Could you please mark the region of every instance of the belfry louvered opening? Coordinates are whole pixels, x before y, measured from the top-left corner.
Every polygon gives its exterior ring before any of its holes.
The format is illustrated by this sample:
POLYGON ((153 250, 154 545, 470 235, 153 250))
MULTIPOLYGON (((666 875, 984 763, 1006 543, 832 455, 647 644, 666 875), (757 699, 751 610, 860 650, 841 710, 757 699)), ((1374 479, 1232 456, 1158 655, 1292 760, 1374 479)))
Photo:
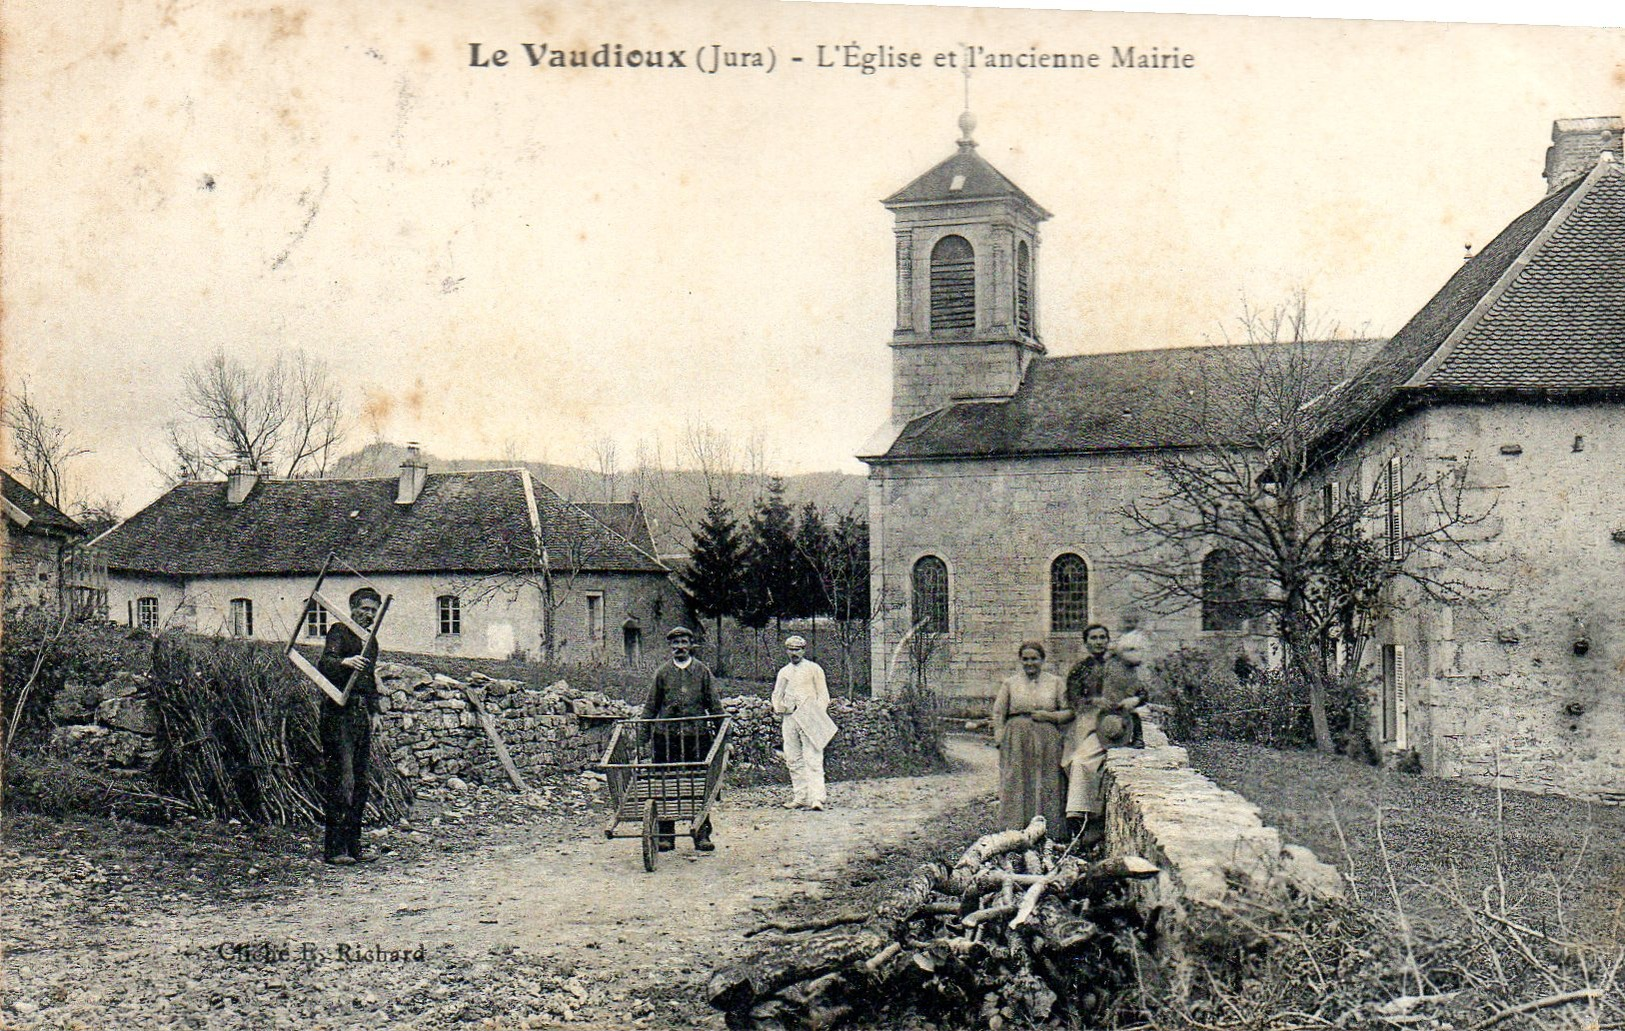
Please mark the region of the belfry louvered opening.
POLYGON ((933 248, 931 260, 931 327, 933 331, 971 329, 975 327, 975 261, 972 246, 963 237, 950 235, 943 238, 933 248))

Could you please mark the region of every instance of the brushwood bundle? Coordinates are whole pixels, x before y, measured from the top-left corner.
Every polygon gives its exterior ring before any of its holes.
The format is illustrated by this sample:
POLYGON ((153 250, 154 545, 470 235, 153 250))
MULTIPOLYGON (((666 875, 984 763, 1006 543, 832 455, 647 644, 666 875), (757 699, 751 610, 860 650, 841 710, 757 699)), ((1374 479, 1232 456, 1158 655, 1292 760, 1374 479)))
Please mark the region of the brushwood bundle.
MULTIPOLYGON (((153 779, 164 793, 182 800, 199 812, 257 823, 287 824, 319 822, 323 806, 320 788, 322 752, 318 729, 318 698, 313 688, 291 668, 276 647, 244 641, 169 634, 155 642, 151 691, 156 713, 160 751, 152 769, 153 779)), ((387 735, 374 734, 369 772, 373 784, 367 811, 369 821, 394 821, 410 811, 412 792, 389 760, 387 735)))

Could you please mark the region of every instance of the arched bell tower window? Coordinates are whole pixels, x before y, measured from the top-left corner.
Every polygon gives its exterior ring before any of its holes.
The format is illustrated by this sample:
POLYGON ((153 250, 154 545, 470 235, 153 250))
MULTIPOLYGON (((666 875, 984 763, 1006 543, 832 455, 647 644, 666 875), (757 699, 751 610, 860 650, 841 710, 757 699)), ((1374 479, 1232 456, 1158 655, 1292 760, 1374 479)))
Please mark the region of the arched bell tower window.
POLYGON ((961 236, 951 235, 943 238, 933 248, 931 258, 931 327, 933 331, 973 329, 975 325, 975 261, 973 249, 968 241, 961 236))
POLYGON ((1016 253, 1015 302, 1017 330, 1023 336, 1030 337, 1034 335, 1033 327, 1031 278, 1031 258, 1029 246, 1025 241, 1019 241, 1016 253))

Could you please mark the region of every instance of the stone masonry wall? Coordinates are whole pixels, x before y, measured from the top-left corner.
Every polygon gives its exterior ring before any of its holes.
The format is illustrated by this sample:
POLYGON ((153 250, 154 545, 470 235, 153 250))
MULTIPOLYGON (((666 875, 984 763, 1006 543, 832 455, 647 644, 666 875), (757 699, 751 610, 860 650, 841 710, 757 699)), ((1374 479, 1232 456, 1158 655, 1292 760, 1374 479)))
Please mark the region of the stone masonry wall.
POLYGON ((517 769, 526 779, 552 773, 582 771, 601 759, 615 719, 634 714, 630 706, 595 692, 574 691, 563 681, 540 691, 517 681, 492 679, 476 673, 465 683, 415 667, 381 662, 379 672, 386 737, 391 758, 401 775, 427 783, 448 782, 453 778, 466 782, 506 785, 507 776, 468 696, 472 694, 490 715, 517 769))
POLYGON ((1283 843, 1277 830, 1264 824, 1255 805, 1236 793, 1222 789, 1189 766, 1185 749, 1171 745, 1159 727, 1145 724, 1145 749, 1110 749, 1105 768, 1107 850, 1111 855, 1134 854, 1150 860, 1162 870, 1155 879, 1138 883, 1142 907, 1160 909, 1159 957, 1177 979, 1187 979, 1192 972, 1183 952, 1183 928, 1198 910, 1212 911, 1223 904, 1235 883, 1263 893, 1300 893, 1326 899, 1343 897, 1343 882, 1339 873, 1302 846, 1283 843))
POLYGON ((876 617, 871 643, 872 683, 877 694, 885 692, 888 667, 899 681, 909 649, 894 658, 900 638, 909 629, 913 563, 927 553, 943 559, 949 571, 949 633, 933 641, 927 663, 931 684, 966 709, 985 708, 1001 679, 1015 671, 1018 642, 1031 638, 1046 642, 1049 670, 1062 673, 1082 656, 1081 632, 1051 632, 1049 587, 1051 562, 1064 551, 1081 555, 1089 570, 1089 621, 1105 622, 1118 634, 1133 620, 1151 635, 1154 655, 1205 639, 1196 610, 1160 617, 1135 610, 1140 585, 1114 565, 1113 558, 1133 548, 1120 513, 1126 504, 1143 496, 1153 474, 1147 461, 1124 454, 908 464, 878 469, 870 476, 871 598, 876 617))
MULTIPOLYGON (((401 775, 427 783, 448 783, 453 777, 465 783, 507 785, 507 776, 468 696, 471 692, 486 709, 522 777, 586 771, 601 760, 617 719, 638 715, 637 708, 598 693, 578 691, 562 681, 540 691, 514 680, 497 680, 475 673, 466 683, 411 666, 382 663, 379 672, 389 754, 401 775)), ((903 709, 889 700, 834 698, 829 713, 840 729, 827 754, 827 772, 838 777, 846 766, 866 769, 926 758, 903 709)), ((781 721, 764 698, 745 696, 722 700, 734 720, 733 779, 787 780, 786 766, 773 752, 781 747, 781 721)))

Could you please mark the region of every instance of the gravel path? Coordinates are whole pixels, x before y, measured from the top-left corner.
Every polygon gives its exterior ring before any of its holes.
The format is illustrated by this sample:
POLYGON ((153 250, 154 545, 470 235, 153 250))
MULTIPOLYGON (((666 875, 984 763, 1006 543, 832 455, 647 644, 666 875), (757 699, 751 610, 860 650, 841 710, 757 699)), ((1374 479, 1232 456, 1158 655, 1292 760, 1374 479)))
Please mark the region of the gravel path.
POLYGON ((731 790, 715 820, 717 852, 698 854, 684 838, 653 875, 643 873, 637 840, 603 838, 600 806, 587 806, 580 786, 552 786, 548 795, 523 798, 486 791, 446 801, 381 839, 392 851, 372 867, 330 868, 286 852, 310 847, 309 835, 250 841, 244 832, 224 852, 188 863, 158 847, 76 842, 72 829, 11 834, 5 854, 5 1026, 19 1028, 326 1028, 721 1027, 700 991, 713 968, 749 945, 741 936, 784 905, 835 904, 878 851, 919 843, 927 822, 993 793, 995 752, 978 742, 953 741, 957 773, 834 784, 824 814, 780 809, 786 788, 731 790))

